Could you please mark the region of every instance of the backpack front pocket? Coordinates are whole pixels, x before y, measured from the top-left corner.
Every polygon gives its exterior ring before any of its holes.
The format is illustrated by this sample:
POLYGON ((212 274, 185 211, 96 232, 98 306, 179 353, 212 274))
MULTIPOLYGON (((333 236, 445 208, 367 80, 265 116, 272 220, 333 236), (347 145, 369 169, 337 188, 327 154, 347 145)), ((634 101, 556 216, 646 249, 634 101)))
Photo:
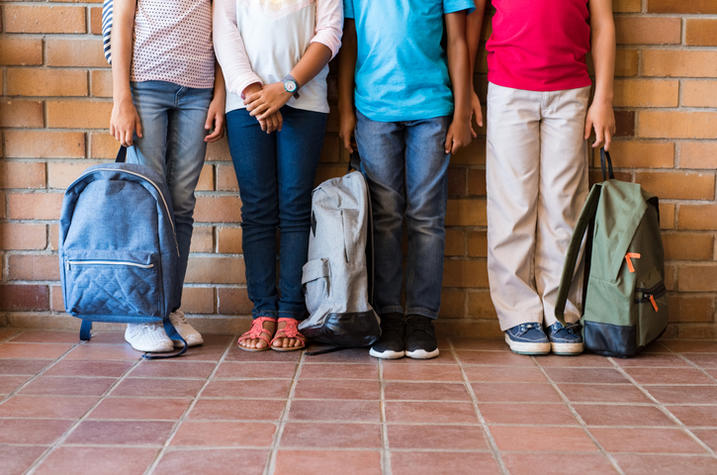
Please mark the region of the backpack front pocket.
POLYGON ((114 250, 94 250, 88 251, 66 252, 63 264, 65 277, 64 287, 65 306, 68 312, 75 316, 90 315, 117 315, 162 317, 162 296, 161 275, 158 254, 146 252, 133 252, 114 250))
POLYGON ((648 288, 643 288, 639 287, 635 289, 635 302, 638 308, 638 346, 643 346, 657 338, 665 329, 668 317, 667 304, 667 293, 664 282, 660 281, 655 285, 648 288))
POLYGON ((309 260, 303 267, 302 272, 302 283, 304 288, 305 302, 308 312, 312 314, 329 298, 330 268, 329 261, 324 258, 309 260))

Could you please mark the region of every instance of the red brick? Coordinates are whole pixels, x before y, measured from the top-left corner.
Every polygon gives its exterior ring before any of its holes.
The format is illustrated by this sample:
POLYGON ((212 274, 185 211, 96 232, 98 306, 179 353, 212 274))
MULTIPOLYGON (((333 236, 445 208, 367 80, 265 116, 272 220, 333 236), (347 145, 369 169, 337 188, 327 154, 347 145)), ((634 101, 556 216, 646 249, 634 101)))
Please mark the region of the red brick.
POLYGON ((184 312, 191 313, 210 314, 214 313, 215 303, 214 288, 206 287, 186 287, 183 289, 182 300, 182 308, 184 312))
POLYGON ((616 122, 616 130, 615 137, 631 137, 635 135, 635 111, 616 110, 614 114, 616 122))
POLYGON ((89 156, 92 158, 115 158, 120 145, 108 132, 92 132, 90 135, 90 152, 89 156))
POLYGON ((444 256, 465 256, 465 234, 462 229, 458 228, 447 228, 446 230, 444 256))
POLYGON ((448 197, 465 197, 467 188, 466 175, 466 168, 457 168, 453 167, 448 169, 446 174, 448 197))
POLYGON ((13 223, 8 222, 0 224, 0 249, 9 250, 39 250, 43 249, 47 246, 46 225, 42 224, 22 223, 13 223))
POLYGON ((681 204, 679 209, 678 220, 678 229, 704 230, 713 230, 717 229, 717 204, 681 204))
POLYGON ((216 178, 216 187, 217 191, 227 191, 238 192, 238 186, 235 171, 233 165, 229 164, 217 164, 215 168, 216 178))
POLYGON ((714 237, 712 234, 700 233, 689 233, 679 232, 677 233, 664 233, 662 237, 665 253, 665 258, 669 260, 711 260, 713 256, 714 246, 714 237))
POLYGON ((486 260, 461 260, 449 259, 444 261, 444 266, 443 287, 479 287, 488 288, 488 283, 486 260))
POLYGON ((496 317, 496 313, 490 296, 490 292, 487 290, 472 290, 468 292, 468 315, 472 317, 496 317))
POLYGON ((642 72, 643 76, 688 77, 717 77, 717 51, 710 51, 675 49, 666 50, 656 49, 647 49, 642 51, 642 72))
POLYGON ((338 136, 339 135, 335 134, 327 133, 324 139, 324 143, 321 151, 320 160, 321 163, 334 163, 339 162, 341 157, 340 152, 340 148, 338 136))
POLYGON ((225 161, 231 161, 231 157, 228 146, 226 138, 216 142, 207 144, 207 150, 206 161, 214 161, 218 160, 225 161))
POLYGON ((7 95, 34 96, 88 96, 87 71, 69 69, 49 69, 27 68, 19 68, 7 70, 7 95))
POLYGON ((677 294, 668 297, 669 322, 712 322, 714 317, 714 297, 686 295, 677 294))
MULTIPOLYGON (((674 144, 670 142, 642 141, 628 141, 619 140, 612 142, 610 152, 614 167, 627 168, 672 168, 674 164, 674 144)), ((593 167, 600 167, 599 150, 593 150, 593 167)))
POLYGON ((90 31, 92 34, 99 35, 102 33, 102 7, 92 7, 89 9, 90 17, 90 31))
POLYGON ((43 285, 22 285, 0 284, 0 310, 9 311, 37 311, 48 310, 49 306, 49 291, 47 286, 43 285))
POLYGON ((10 255, 8 259, 8 266, 9 272, 7 277, 11 280, 60 280, 58 258, 56 255, 23 255, 10 255))
MULTIPOLYGON (((0 218, 6 218, 6 194, 0 187, 0 218)), ((2 267, 1 265, 0 268, 2 267)))
POLYGON ((658 110, 648 110, 639 112, 638 119, 638 134, 642 137, 665 138, 713 138, 717 136, 717 112, 662 111, 658 110))
POLYGON ((629 16, 618 16, 615 18, 616 40, 617 44, 679 44, 681 39, 681 18, 659 17, 629 16))
POLYGON ((8 100, 4 101, 0 101, 0 127, 43 127, 44 123, 43 116, 43 107, 42 102, 38 101, 16 100, 8 100))
POLYGON ((50 285, 50 310, 57 312, 65 312, 64 297, 61 286, 50 285))
POLYGON ((693 46, 717 46, 717 20, 713 19, 709 19, 687 18, 685 25, 686 32, 685 35, 685 44, 693 46))
POLYGON ((679 330, 678 337, 685 339, 704 339, 713 341, 717 339, 717 328, 713 323, 708 324, 700 324, 680 325, 679 330))
POLYGON ((704 200, 711 200, 715 199, 715 177, 714 173, 659 172, 643 172, 636 174, 636 182, 640 183, 646 191, 650 192, 663 199, 681 199, 704 200))
POLYGON ((246 288, 218 288, 218 314, 233 314, 246 315, 251 313, 253 306, 252 302, 249 299, 247 293, 246 288))
POLYGON ((48 188, 53 189, 59 189, 64 190, 89 167, 101 163, 100 161, 82 160, 81 161, 65 162, 48 162, 48 188))
POLYGON ((675 80, 625 79, 616 79, 614 87, 615 91, 614 104, 617 107, 643 107, 647 106, 662 107, 673 107, 678 105, 678 100, 679 82, 675 80))
POLYGON ((472 165, 485 165, 485 156, 486 144, 484 138, 479 138, 472 141, 470 145, 461 150, 456 154, 451 157, 451 164, 472 165))
POLYGON ((637 49, 627 48, 616 48, 615 69, 615 77, 629 77, 636 76, 638 72, 639 58, 637 49))
POLYGON ((681 104, 685 106, 698 107, 717 107, 717 80, 682 80, 682 95, 681 104))
POLYGON ((717 13, 717 2, 714 0, 689 0, 685 1, 665 0, 647 0, 647 12, 652 13, 717 13))
POLYGON ((112 106, 112 102, 102 102, 94 100, 90 101, 76 100, 51 100, 47 102, 47 113, 48 127, 59 128, 108 128, 112 106))
POLYGON ((7 5, 3 8, 4 31, 11 33, 82 33, 86 33, 85 8, 78 6, 41 6, 7 5))
POLYGON ((93 70, 90 72, 91 76, 91 95, 94 97, 112 97, 112 85, 111 70, 107 69, 108 70, 93 70))
POLYGON ((474 196, 486 196, 486 174, 485 169, 468 169, 468 194, 474 196))
POLYGON ((205 164, 202 169, 196 188, 197 191, 214 191, 214 167, 209 164, 205 164))
POLYGON ((45 164, 37 162, 24 162, 4 160, 0 162, 0 188, 45 188, 45 164))
POLYGON ((190 283, 236 284, 245 282, 244 263, 242 257, 190 257, 186 275, 185 282, 190 283))
POLYGON ((218 227, 218 253, 235 254, 242 253, 242 227, 218 227))
POLYGON ((6 36, 0 39, 0 64, 8 66, 11 65, 38 65, 42 64, 42 39, 38 38, 24 38, 21 36, 6 36))
POLYGON ((680 161, 679 159, 680 168, 705 169, 717 169, 717 142, 682 142, 680 145, 680 161))
POLYGON ((659 202, 660 226, 661 229, 673 229, 675 226, 675 217, 676 213, 675 208, 675 204, 669 203, 659 202))
POLYGON ((465 316, 466 308, 466 291, 462 289, 444 289, 441 293, 440 317, 457 318, 461 318, 465 316))
POLYGON ((213 230, 213 226, 203 226, 195 225, 193 229, 190 252, 212 252, 214 248, 213 230))
POLYGON ((632 13, 641 11, 641 0, 613 0, 613 11, 616 12, 632 12, 632 13))
POLYGON ((7 157, 28 158, 83 158, 85 154, 85 134, 81 132, 73 132, 42 130, 5 130, 5 152, 7 157))
POLYGON ((487 235, 486 231, 473 231, 468 234, 468 255, 472 257, 487 257, 487 235))
POLYGON ((194 217, 196 222, 210 222, 239 223, 241 216, 241 202, 238 195, 230 196, 198 196, 195 209, 194 217))
POLYGON ((59 240, 59 226, 57 222, 49 224, 49 239, 50 249, 54 251, 58 250, 59 240))
POLYGON ((54 39, 46 43, 46 64, 50 66, 70 66, 93 67, 107 67, 107 63, 104 57, 101 39, 54 39))
POLYGON ((707 265, 693 264, 680 266, 678 270, 678 279, 679 291, 693 292, 706 291, 717 291, 717 264, 712 263, 707 265))
POLYGON ((482 226, 486 225, 486 203, 485 199, 452 199, 447 201, 446 225, 451 226, 482 226))
POLYGON ((59 219, 63 195, 62 193, 7 193, 8 218, 13 219, 39 219, 52 220, 59 219))

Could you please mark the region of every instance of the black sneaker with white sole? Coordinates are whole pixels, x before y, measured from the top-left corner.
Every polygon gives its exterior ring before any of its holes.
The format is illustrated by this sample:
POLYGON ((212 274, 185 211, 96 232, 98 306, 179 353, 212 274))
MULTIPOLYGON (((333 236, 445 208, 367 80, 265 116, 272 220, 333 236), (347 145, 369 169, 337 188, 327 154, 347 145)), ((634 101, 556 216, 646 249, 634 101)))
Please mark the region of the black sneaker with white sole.
POLYGON ((432 319, 424 316, 416 315, 409 315, 406 320, 405 339, 405 355, 414 359, 430 359, 438 356, 439 352, 432 319))
POLYGON ((381 316, 381 335, 378 341, 372 345, 369 354, 374 357, 384 359, 395 359, 402 358, 405 354, 404 328, 405 324, 403 315, 396 313, 388 313, 381 316))

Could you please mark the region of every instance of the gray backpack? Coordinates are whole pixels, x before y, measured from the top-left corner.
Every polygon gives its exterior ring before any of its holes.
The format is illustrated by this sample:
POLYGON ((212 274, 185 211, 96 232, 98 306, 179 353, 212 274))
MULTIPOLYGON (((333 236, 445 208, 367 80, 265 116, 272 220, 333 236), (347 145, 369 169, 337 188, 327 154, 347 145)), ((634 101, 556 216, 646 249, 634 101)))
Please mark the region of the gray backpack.
POLYGON ((308 250, 308 261, 303 267, 302 282, 307 309, 310 316, 299 325, 300 331, 310 340, 337 348, 363 347, 371 345, 380 335, 380 321, 369 300, 369 283, 366 252, 369 234, 370 208, 368 189, 363 174, 353 171, 343 176, 326 180, 312 191, 311 227, 308 250))

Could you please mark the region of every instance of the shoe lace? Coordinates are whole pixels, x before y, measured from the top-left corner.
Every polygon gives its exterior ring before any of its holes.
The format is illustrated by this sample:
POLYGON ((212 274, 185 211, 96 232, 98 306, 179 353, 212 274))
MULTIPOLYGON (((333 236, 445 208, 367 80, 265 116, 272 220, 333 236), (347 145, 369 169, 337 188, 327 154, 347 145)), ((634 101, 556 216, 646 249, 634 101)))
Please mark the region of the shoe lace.
POLYGON ((519 335, 522 335, 533 329, 539 328, 539 324, 535 322, 529 322, 527 323, 521 324, 519 328, 519 335))

